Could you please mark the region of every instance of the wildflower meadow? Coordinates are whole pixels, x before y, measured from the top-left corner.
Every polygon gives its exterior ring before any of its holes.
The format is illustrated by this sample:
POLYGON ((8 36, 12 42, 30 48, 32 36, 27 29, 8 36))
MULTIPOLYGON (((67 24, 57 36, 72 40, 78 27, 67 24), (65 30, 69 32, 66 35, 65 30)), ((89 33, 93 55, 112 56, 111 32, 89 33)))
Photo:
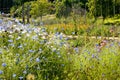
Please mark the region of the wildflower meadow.
POLYGON ((120 0, 0 0, 0 80, 120 80, 120 0))
POLYGON ((98 80, 107 80, 105 79, 112 80, 119 80, 120 78, 120 40, 98 39, 84 37, 80 37, 79 34, 77 39, 73 40, 66 36, 65 35, 64 33, 55 31, 51 34, 46 31, 48 31, 46 27, 42 26, 26 25, 28 24, 24 25, 22 24, 17 21, 13 22, 9 20, 7 20, 1 19, 0 34, 0 66, 0 77, 1 79, 10 80, 18 80, 18 79, 22 80, 26 79, 33 80, 81 80, 93 79, 98 80))

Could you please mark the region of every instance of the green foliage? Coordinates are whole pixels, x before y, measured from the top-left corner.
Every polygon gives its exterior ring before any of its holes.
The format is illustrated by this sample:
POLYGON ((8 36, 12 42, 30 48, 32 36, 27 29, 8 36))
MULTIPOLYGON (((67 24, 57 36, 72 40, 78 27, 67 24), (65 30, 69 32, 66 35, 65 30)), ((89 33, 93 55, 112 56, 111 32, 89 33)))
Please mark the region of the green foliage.
POLYGON ((31 11, 30 12, 32 16, 37 17, 43 17, 41 16, 45 15, 49 13, 49 8, 50 4, 45 0, 39 0, 32 2, 31 9, 31 11))
POLYGON ((23 2, 23 0, 13 0, 14 4, 17 5, 21 5, 23 2))
POLYGON ((56 9, 56 17, 60 18, 63 17, 67 18, 70 14, 72 10, 71 3, 67 0, 63 0, 61 1, 57 0, 56 3, 56 7, 55 5, 56 9))
POLYGON ((103 16, 103 20, 104 19, 107 17, 114 16, 112 15, 119 14, 120 13, 119 10, 115 9, 117 8, 119 4, 117 3, 120 3, 118 0, 117 1, 115 0, 88 0, 88 2, 87 2, 89 13, 88 11, 89 17, 94 17, 95 18, 101 16, 103 16))
MULTIPOLYGON (((13 6, 10 10, 10 14, 14 17, 22 17, 22 6, 13 6)), ((31 7, 28 5, 31 5, 31 2, 25 2, 24 5, 24 14, 26 15, 27 14, 27 10, 28 6, 31 7)))
POLYGON ((25 3, 26 2, 35 1, 37 0, 13 0, 14 5, 21 5, 25 3))
MULTIPOLYGON (((75 9, 79 11, 78 12, 82 9, 79 7, 85 8, 86 3, 85 5, 85 3, 88 1, 80 0, 60 0, 62 1, 57 0, 55 3, 56 13, 56 17, 61 18, 63 17, 66 18, 71 15, 72 12, 75 12, 75 9)), ((75 13, 74 15, 76 15, 75 13)), ((76 10, 76 12, 77 12, 77 11, 76 10)), ((79 13, 79 15, 80 15, 80 14, 79 13)))
POLYGON ((15 10, 16 12, 17 7, 16 6, 12 6, 14 7, 11 7, 10 12, 10 13, 13 17, 15 10))

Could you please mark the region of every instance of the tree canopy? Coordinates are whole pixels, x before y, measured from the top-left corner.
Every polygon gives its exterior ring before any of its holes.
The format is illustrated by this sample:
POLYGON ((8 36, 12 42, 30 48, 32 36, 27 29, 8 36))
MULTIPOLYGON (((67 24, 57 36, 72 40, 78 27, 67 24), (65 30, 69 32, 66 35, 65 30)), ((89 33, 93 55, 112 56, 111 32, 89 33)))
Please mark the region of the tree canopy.
POLYGON ((33 2, 31 8, 32 6, 31 10, 31 14, 35 17, 41 17, 42 19, 42 16, 46 14, 48 12, 49 6, 49 2, 48 4, 47 0, 38 0, 33 2))
POLYGON ((93 17, 96 18, 100 16, 104 16, 102 17, 104 18, 116 15, 116 14, 120 14, 120 0, 0 0, 0 11, 5 12, 11 12, 9 11, 11 7, 16 5, 19 6, 25 3, 26 2, 31 2, 36 4, 32 4, 31 10, 33 10, 32 15, 34 15, 38 16, 38 14, 40 15, 44 15, 40 13, 42 12, 43 14, 44 10, 46 13, 46 5, 40 3, 40 1, 42 2, 46 1, 48 3, 54 4, 52 5, 53 7, 51 8, 55 8, 55 10, 56 16, 60 18, 61 17, 65 17, 69 16, 71 12, 73 7, 77 8, 80 7, 83 9, 86 9, 89 16, 89 17, 93 17), (37 14, 34 14, 35 13, 37 14))

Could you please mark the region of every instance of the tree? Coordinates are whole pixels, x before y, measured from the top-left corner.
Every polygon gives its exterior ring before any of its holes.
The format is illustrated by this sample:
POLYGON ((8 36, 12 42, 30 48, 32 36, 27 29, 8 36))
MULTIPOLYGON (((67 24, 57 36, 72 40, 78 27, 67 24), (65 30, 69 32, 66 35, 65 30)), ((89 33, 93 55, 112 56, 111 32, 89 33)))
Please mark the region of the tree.
POLYGON ((120 5, 120 0, 88 0, 88 4, 87 2, 88 6, 89 14, 90 18, 92 15, 92 17, 97 18, 97 17, 102 16, 103 17, 103 21, 106 17, 110 17, 116 15, 114 14, 119 14, 120 12, 119 13, 120 5))
POLYGON ((13 1, 11 0, 0 0, 0 11, 4 12, 5 13, 9 13, 9 11, 13 3, 13 1))
POLYGON ((58 0, 57 0, 55 4, 57 5, 55 5, 56 11, 56 17, 59 18, 63 18, 61 17, 67 18, 70 14, 72 10, 72 6, 69 0, 60 0, 62 1, 58 0))
POLYGON ((78 9, 79 7, 86 8, 86 5, 85 7, 87 0, 56 0, 55 5, 56 3, 55 9, 56 7, 56 17, 61 18, 62 17, 67 18, 69 15, 70 17, 70 15, 73 10, 74 9, 78 9))
POLYGON ((40 18, 42 22, 42 16, 47 14, 48 12, 49 14, 49 7, 50 5, 47 0, 36 0, 38 1, 33 1, 31 7, 31 11, 30 12, 32 16, 36 17, 40 17, 40 18))
MULTIPOLYGON (((19 6, 18 5, 22 6, 22 21, 24 25, 25 23, 25 7, 24 3, 27 2, 32 1, 34 0, 13 0, 14 5, 16 6, 16 5, 19 6)), ((29 23, 29 12, 28 10, 27 17, 27 23, 29 23)), ((29 10, 29 6, 27 6, 28 8, 27 9, 29 10)), ((18 8, 18 7, 17 7, 17 8, 18 8)))

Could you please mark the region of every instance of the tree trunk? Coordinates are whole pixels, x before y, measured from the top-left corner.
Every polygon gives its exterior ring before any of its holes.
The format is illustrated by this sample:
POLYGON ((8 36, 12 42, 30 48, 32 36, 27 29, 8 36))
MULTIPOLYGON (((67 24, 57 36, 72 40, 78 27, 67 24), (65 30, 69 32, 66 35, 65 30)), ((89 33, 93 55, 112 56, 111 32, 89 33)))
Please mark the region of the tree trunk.
POLYGON ((42 16, 40 16, 40 26, 43 26, 42 16))
POLYGON ((113 11, 114 17, 115 15, 115 6, 116 0, 114 0, 113 11))
POLYGON ((85 18, 84 23, 85 25, 87 21, 86 16, 86 11, 87 13, 86 7, 86 3, 85 6, 85 14, 84 15, 85 17, 84 20, 85 18))
POLYGON ((30 7, 31 6, 27 5, 27 23, 30 23, 29 19, 30 17, 30 7))
POLYGON ((40 20, 42 23, 42 17, 41 15, 40 20))
POLYGON ((22 21, 24 25, 25 23, 25 16, 24 7, 24 3, 22 6, 22 21))

